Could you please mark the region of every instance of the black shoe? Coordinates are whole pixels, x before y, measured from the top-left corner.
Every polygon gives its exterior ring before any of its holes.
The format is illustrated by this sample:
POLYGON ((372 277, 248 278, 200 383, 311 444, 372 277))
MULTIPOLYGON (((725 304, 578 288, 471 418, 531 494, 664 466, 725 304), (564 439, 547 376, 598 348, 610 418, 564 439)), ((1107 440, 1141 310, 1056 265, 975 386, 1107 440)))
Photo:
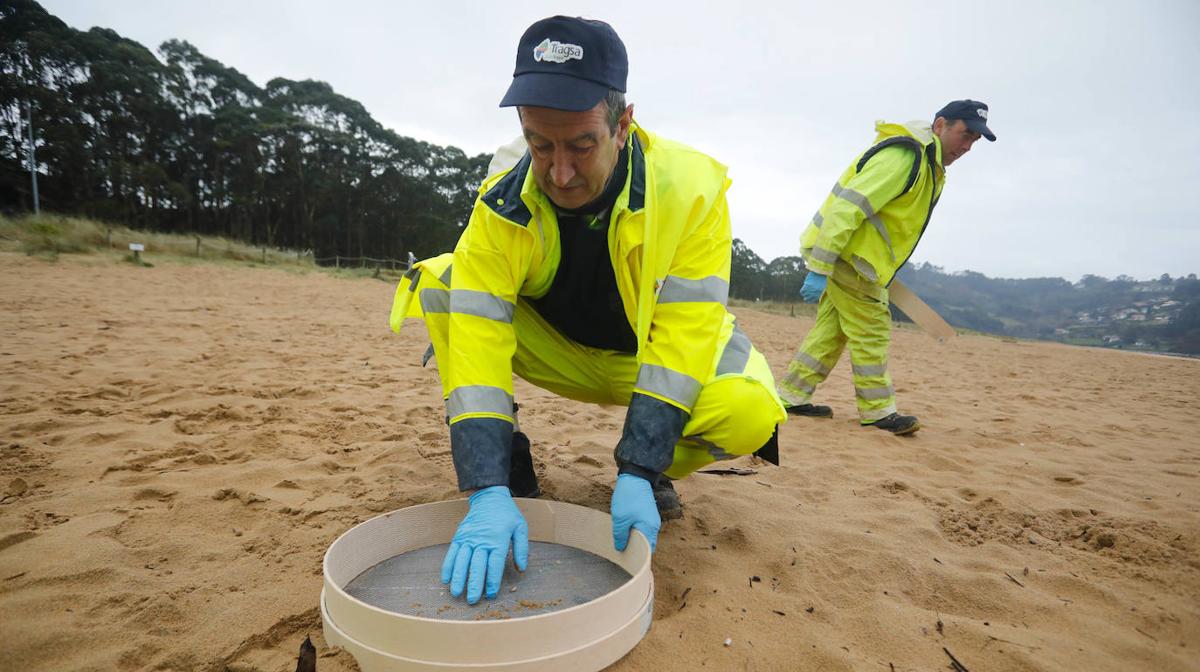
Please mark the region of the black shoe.
POLYGON ((681 518, 683 514, 683 507, 670 479, 660 476, 652 487, 654 498, 662 521, 681 518))
POLYGON ((530 448, 530 442, 527 436, 522 432, 517 431, 512 434, 512 450, 510 467, 509 484, 510 491, 513 497, 535 498, 539 496, 541 492, 534 469, 530 448))
POLYGON ((883 418, 868 425, 899 435, 905 435, 913 433, 920 429, 920 424, 917 418, 913 416, 904 416, 897 413, 893 413, 883 418))
POLYGON ((816 405, 809 403, 802 404, 786 407, 787 413, 798 416, 824 418, 833 418, 833 413, 831 407, 822 405, 816 405))

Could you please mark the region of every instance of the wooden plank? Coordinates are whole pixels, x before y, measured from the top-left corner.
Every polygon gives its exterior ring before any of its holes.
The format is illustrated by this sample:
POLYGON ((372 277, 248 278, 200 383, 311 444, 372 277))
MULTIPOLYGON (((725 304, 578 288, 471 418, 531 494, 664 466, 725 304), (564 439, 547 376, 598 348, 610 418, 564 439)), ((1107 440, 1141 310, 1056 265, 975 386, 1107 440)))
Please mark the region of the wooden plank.
POLYGON ((925 332, 943 342, 957 336, 955 329, 950 325, 935 311, 923 301, 910 289, 896 278, 888 288, 889 300, 925 332))

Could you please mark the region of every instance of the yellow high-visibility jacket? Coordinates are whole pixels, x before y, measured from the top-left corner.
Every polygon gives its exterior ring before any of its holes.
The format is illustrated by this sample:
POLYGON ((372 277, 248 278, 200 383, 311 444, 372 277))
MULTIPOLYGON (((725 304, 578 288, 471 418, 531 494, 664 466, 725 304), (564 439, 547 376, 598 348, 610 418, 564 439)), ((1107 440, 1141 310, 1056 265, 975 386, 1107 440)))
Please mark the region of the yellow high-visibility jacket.
MULTIPOLYGON (((690 413, 704 383, 713 376, 721 351, 733 333, 733 316, 725 310, 730 269, 731 231, 725 192, 729 185, 725 166, 696 150, 651 134, 635 124, 632 128, 627 181, 612 210, 608 234, 608 248, 625 314, 637 337, 639 370, 634 390, 690 413)), ((527 152, 514 168, 484 180, 468 224, 450 260, 446 255, 417 264, 438 276, 449 267, 450 360, 441 370, 451 425, 470 418, 512 419, 512 358, 517 344, 511 322, 517 296, 539 298, 548 292, 560 261, 556 210, 534 181, 527 152)), ((414 301, 418 273, 398 286, 390 326, 398 332, 405 317, 422 317, 421 301, 414 301)))
POLYGON ((877 137, 873 146, 858 156, 839 178, 832 191, 801 236, 801 251, 809 271, 840 278, 856 275, 879 287, 886 287, 911 255, 926 227, 943 188, 945 172, 942 163, 940 142, 928 123, 916 122, 897 124, 876 122, 877 137))

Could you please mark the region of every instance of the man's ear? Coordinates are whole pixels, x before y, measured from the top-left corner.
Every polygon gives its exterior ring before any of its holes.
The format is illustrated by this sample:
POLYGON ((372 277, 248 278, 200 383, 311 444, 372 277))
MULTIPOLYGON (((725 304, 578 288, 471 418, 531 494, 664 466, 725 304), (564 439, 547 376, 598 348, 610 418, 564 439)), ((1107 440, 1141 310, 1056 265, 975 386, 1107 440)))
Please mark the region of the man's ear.
POLYGON ((618 121, 618 125, 616 133, 619 149, 624 149, 628 136, 633 116, 634 106, 630 103, 624 111, 618 121))
POLYGON ((945 127, 947 120, 943 117, 937 117, 933 124, 932 129, 935 134, 940 134, 945 127))

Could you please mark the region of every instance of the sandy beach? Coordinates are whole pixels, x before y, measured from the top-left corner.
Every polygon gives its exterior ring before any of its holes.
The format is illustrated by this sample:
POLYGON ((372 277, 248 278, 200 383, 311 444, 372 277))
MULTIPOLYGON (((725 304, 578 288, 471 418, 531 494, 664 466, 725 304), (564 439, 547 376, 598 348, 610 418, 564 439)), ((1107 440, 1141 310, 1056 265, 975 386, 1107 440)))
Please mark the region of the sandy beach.
MULTIPOLYGON (((178 670, 291 672, 306 634, 318 645, 320 672, 357 670, 349 655, 325 647, 317 609, 323 552, 340 533, 369 516, 415 504, 457 497, 436 370, 419 365, 428 340, 419 321, 397 337, 387 329, 392 283, 234 265, 207 265, 155 259, 153 268, 137 268, 105 255, 62 257, 57 263, 4 252, 0 261, 0 670, 178 670)), ((897 670, 945 670, 952 654, 969 670, 1200 670, 1200 361, 968 335, 942 345, 912 329, 895 331, 891 366, 902 411, 920 416, 925 428, 909 439, 857 426, 848 362, 843 360, 816 398, 836 411, 833 420, 794 419, 781 429, 782 467, 736 461, 757 473, 743 476, 696 475, 678 483, 686 517, 664 525, 655 559, 655 623, 644 640, 612 670, 897 670)), ((607 510, 624 409, 567 402, 519 381, 516 394, 546 497, 607 510)), ((740 323, 779 375, 812 320, 736 308, 740 323)))

